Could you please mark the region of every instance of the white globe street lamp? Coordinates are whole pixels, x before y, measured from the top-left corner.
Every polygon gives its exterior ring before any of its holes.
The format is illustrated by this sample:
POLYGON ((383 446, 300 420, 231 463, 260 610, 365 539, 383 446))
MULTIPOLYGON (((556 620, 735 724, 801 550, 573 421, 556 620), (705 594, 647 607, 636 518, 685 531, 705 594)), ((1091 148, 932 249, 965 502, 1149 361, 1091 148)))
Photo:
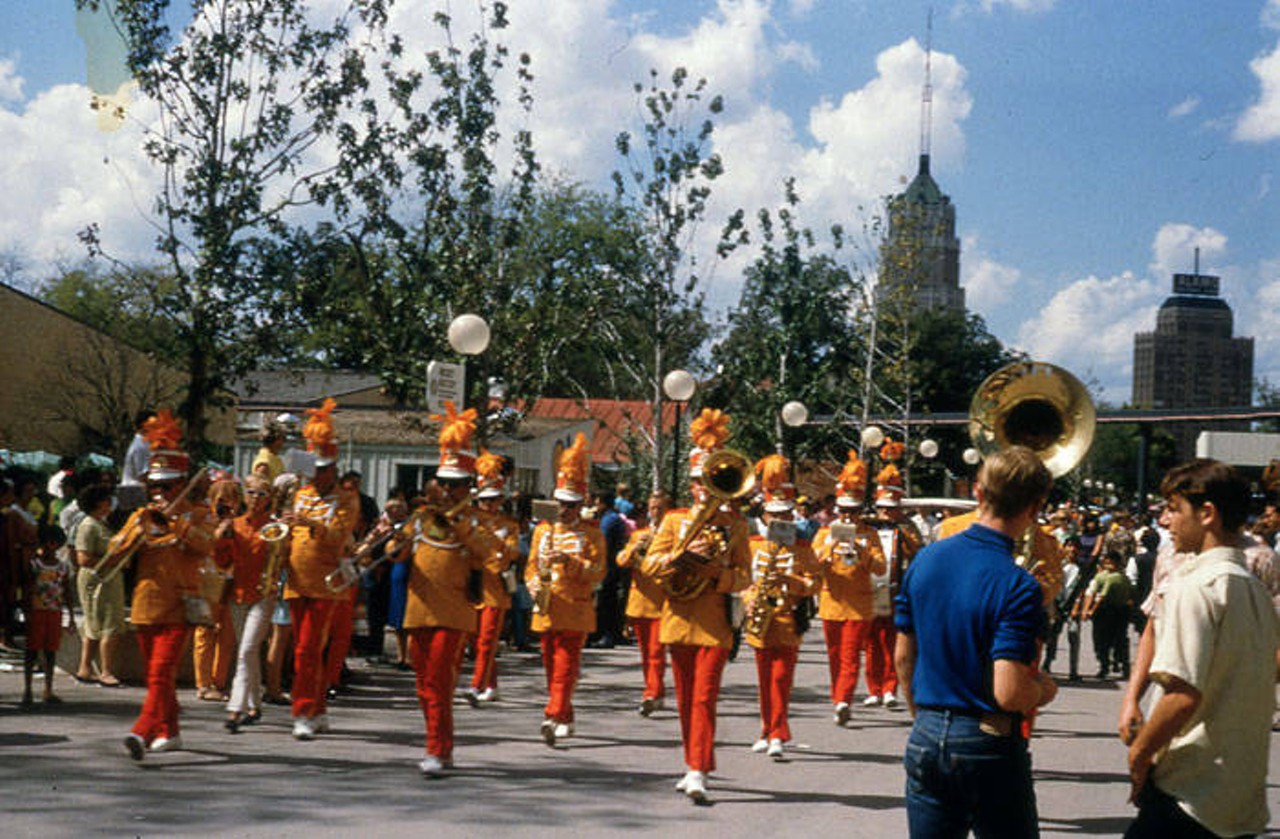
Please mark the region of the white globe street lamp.
POLYGON ((490 328, 486 321, 480 316, 473 314, 461 314, 454 318, 449 325, 447 335, 450 346, 458 353, 467 356, 475 356, 484 352, 490 342, 490 328))
POLYGON ((804 425, 808 419, 808 411, 806 406, 802 402, 796 401, 789 401, 781 407, 781 417, 784 423, 790 427, 798 427, 804 425))
POLYGON ((877 426, 872 425, 865 428, 861 431, 861 441, 864 446, 871 449, 877 448, 884 442, 884 432, 877 426))
POLYGON ((981 454, 976 448, 970 447, 971 448, 966 448, 962 454, 962 458, 965 463, 971 466, 977 465, 981 459, 981 454))
POLYGON ((664 378, 662 385, 664 393, 671 400, 677 402, 685 402, 692 398, 696 390, 696 381, 691 373, 683 369, 671 370, 664 378))
POLYGON ((919 454, 926 459, 932 459, 937 456, 939 449, 938 443, 934 440, 926 438, 919 443, 918 450, 919 454))

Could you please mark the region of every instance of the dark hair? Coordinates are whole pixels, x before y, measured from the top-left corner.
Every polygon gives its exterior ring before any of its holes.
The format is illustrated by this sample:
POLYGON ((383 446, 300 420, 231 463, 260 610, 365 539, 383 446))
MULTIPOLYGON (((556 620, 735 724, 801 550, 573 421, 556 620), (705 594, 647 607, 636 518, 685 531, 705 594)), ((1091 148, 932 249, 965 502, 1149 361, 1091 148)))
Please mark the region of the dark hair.
POLYGON ((1233 467, 1220 461, 1201 458, 1174 467, 1167 472, 1161 483, 1160 492, 1167 500, 1177 496, 1185 499, 1194 507, 1198 507, 1211 502, 1218 512, 1225 531, 1236 532, 1246 523, 1250 501, 1250 491, 1248 483, 1233 467))
POLYGON ((38 541, 41 546, 52 544, 58 546, 64 545, 68 539, 62 528, 57 525, 46 523, 41 523, 38 527, 37 533, 38 541))
POLYGON ((91 484, 81 490, 77 496, 77 504, 82 512, 88 515, 101 503, 112 498, 114 490, 100 484, 91 484))
POLYGON ((137 411, 134 417, 134 427, 139 430, 143 425, 145 423, 155 415, 154 410, 147 408, 137 411))

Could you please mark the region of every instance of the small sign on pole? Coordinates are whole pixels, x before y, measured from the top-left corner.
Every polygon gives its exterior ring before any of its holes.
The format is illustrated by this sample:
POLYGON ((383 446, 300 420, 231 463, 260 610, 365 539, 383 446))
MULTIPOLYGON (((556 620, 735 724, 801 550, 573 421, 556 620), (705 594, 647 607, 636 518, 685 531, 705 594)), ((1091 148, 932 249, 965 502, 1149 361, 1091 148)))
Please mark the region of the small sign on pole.
POLYGON ((432 361, 428 363, 427 376, 427 408, 432 413, 445 413, 444 401, 451 401, 460 411, 463 407, 465 388, 465 370, 462 364, 437 361, 432 361))

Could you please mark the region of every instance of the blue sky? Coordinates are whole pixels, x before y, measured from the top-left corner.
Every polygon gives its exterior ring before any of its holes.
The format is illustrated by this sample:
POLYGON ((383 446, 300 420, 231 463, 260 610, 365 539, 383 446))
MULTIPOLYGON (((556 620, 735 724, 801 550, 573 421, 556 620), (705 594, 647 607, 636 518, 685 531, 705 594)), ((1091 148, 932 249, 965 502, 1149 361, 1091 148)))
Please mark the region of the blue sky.
MULTIPOLYGON (((1223 275, 1223 294, 1236 312, 1236 333, 1257 339, 1256 375, 1280 384, 1280 339, 1273 314, 1280 305, 1280 197, 1272 187, 1280 154, 1280 0, 1166 0, 1160 4, 1066 0, 964 0, 942 3, 841 0, 578 0, 574 3, 522 0, 512 4, 511 46, 532 53, 536 78, 533 128, 544 163, 550 170, 601 187, 615 162, 611 139, 635 111, 630 83, 682 64, 729 103, 715 138, 729 172, 717 185, 717 212, 773 204, 785 176, 797 177, 805 220, 819 230, 836 220, 855 228, 878 198, 894 191, 916 170, 926 20, 933 7, 933 173, 957 207, 962 273, 970 303, 1002 341, 1064 366, 1097 385, 1097 396, 1116 404, 1130 395, 1133 332, 1152 329, 1173 271, 1189 271, 1197 243, 1204 271, 1223 275)), ((76 34, 72 0, 7 0, 0 4, 0 139, 7 151, 0 173, 9 187, 0 198, 0 253, 18 258, 28 276, 81 257, 73 231, 98 220, 120 250, 145 255, 151 236, 144 217, 151 175, 136 154, 136 134, 97 132, 84 108, 86 75, 83 43, 76 34)), ((709 286, 712 300, 724 306, 735 300, 741 264, 717 265, 709 286)), ((430 0, 399 0, 400 23, 411 33, 430 0)), ((453 0, 452 9, 464 21, 469 3, 453 0)))

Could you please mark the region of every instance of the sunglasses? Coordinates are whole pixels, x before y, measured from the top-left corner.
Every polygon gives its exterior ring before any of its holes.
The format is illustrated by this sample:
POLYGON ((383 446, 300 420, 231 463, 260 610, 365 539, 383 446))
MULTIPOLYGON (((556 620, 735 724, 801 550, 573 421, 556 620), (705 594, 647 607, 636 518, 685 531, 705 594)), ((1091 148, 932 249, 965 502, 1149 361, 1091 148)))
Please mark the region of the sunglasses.
POLYGON ((270 494, 268 492, 261 490, 246 490, 244 494, 248 497, 255 498, 266 497, 270 494))

